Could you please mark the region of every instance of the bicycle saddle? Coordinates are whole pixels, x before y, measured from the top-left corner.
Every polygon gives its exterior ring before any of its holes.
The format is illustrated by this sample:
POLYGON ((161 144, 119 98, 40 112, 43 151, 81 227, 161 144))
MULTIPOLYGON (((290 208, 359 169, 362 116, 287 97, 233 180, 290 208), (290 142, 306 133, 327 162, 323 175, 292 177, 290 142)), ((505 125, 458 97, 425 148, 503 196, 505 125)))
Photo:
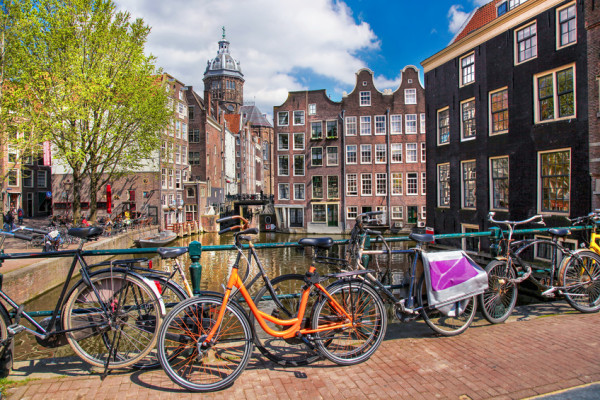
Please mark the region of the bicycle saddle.
POLYGON ((327 249, 333 246, 334 243, 332 238, 328 237, 323 237, 321 238, 303 238, 298 241, 299 245, 304 247, 308 246, 312 246, 320 248, 327 249))
POLYGON ((409 233, 409 238, 417 242, 433 242, 434 240, 434 235, 430 234, 421 234, 411 233, 410 235, 409 233))
POLYGON ((549 229, 548 231, 551 235, 559 237, 565 237, 569 235, 570 234, 570 230, 566 228, 557 229, 553 228, 554 229, 549 229))
POLYGON ((69 235, 83 239, 94 239, 98 237, 103 233, 103 229, 99 227, 87 227, 83 228, 71 228, 67 231, 69 235))
POLYGON ((166 247, 161 247, 156 250, 162 259, 170 259, 179 257, 179 256, 188 252, 188 248, 186 247, 172 247, 174 248, 166 247))

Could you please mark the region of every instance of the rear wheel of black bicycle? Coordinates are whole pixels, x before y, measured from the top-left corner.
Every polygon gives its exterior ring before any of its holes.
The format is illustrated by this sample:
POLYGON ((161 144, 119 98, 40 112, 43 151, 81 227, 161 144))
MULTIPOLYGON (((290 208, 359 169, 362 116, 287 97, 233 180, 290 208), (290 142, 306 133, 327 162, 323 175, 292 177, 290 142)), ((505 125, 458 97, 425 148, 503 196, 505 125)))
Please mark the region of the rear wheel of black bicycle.
POLYGON ((572 307, 581 312, 588 313, 600 311, 600 256, 593 252, 589 251, 580 251, 570 257, 562 273, 562 282, 565 287, 564 293, 567 301, 572 307))
POLYGON ((477 309, 477 295, 439 308, 430 307, 428 303, 428 298, 425 285, 425 275, 422 274, 417 287, 417 298, 420 303, 422 317, 429 327, 437 333, 446 336, 452 336, 457 335, 463 332, 469 327, 473 320, 477 309))
POLYGON ((479 296, 482 314, 487 321, 493 324, 502 323, 510 316, 514 309, 517 301, 518 289, 517 285, 514 281, 516 274, 514 268, 509 267, 506 260, 493 260, 486 266, 485 270, 488 276, 488 288, 479 296))
MULTIPOLYGON (((273 362, 283 366, 299 366, 311 363, 321 358, 320 354, 306 345, 300 338, 285 339, 272 336, 263 330, 256 318, 252 316, 251 321, 255 329, 255 345, 263 355, 273 362)), ((253 300, 259 310, 269 315, 282 319, 291 319, 297 316, 302 289, 305 284, 303 274, 286 274, 273 279, 271 283, 282 307, 276 304, 266 286, 260 289, 253 300)), ((314 304, 314 296, 310 296, 308 300, 302 328, 310 328, 310 313, 314 304)), ((278 331, 286 329, 288 327, 275 324, 265 320, 266 325, 271 329, 278 331)))

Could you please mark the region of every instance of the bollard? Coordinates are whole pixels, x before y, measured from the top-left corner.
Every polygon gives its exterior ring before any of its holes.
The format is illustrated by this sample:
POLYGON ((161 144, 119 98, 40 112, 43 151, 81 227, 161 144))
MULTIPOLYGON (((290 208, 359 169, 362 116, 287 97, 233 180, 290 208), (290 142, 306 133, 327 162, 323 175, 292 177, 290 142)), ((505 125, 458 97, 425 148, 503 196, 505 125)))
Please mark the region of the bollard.
POLYGON ((202 275, 202 267, 200 261, 202 250, 202 246, 200 242, 196 241, 192 241, 189 245, 189 255, 191 260, 191 264, 189 268, 192 282, 192 287, 194 295, 200 295, 200 286, 202 275))

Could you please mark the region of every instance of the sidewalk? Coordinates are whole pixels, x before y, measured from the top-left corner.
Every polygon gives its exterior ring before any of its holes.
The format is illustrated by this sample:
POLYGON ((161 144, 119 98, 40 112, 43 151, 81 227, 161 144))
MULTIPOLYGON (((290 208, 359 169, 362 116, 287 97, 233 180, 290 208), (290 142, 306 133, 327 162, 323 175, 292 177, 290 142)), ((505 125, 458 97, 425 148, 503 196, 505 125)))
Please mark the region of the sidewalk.
POLYGON ((600 381, 600 314, 583 314, 574 312, 565 302, 519 307, 506 324, 490 325, 481 318, 463 334, 455 337, 436 337, 422 321, 402 325, 391 319, 385 341, 371 359, 364 363, 342 368, 326 361, 303 367, 282 368, 259 357, 258 352, 233 386, 222 391, 202 395, 186 392, 176 385, 161 371, 126 371, 109 375, 104 381, 79 360, 32 361, 18 364, 9 378, 13 380, 31 379, 23 385, 9 389, 6 398, 11 399, 138 399, 175 399, 180 400, 196 398, 217 399, 389 399, 520 399, 600 381))

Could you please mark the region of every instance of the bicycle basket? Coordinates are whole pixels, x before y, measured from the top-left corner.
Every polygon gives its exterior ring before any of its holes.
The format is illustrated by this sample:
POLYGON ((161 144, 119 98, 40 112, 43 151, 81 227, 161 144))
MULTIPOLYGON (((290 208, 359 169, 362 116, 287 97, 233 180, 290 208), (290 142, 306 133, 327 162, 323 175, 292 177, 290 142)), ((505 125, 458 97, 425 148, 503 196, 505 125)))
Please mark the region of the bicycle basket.
POLYGON ((486 272, 480 267, 463 251, 443 251, 437 252, 423 253, 423 264, 429 305, 440 310, 444 314, 451 316, 461 312, 461 301, 484 292, 488 287, 488 278, 486 272))

